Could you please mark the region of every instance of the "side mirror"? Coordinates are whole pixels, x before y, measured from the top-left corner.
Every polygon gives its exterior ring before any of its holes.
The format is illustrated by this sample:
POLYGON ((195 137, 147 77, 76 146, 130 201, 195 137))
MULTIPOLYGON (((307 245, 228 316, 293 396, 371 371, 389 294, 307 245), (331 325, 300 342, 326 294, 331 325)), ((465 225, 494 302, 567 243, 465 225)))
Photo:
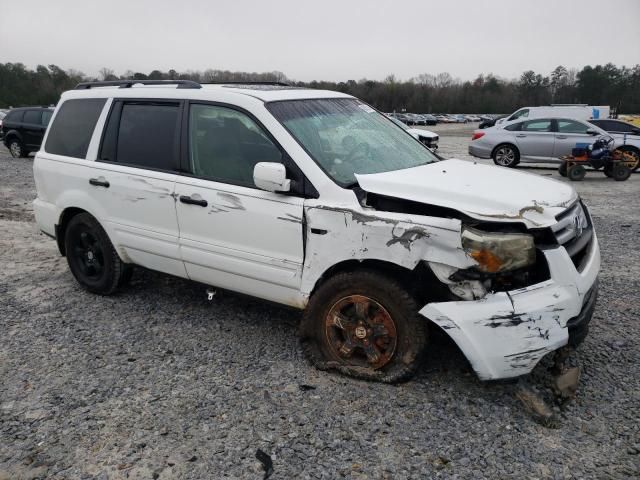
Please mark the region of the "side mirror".
POLYGON ((640 135, 640 129, 636 128, 634 128, 633 130, 632 128, 631 134, 634 135, 640 135))
POLYGON ((273 192, 288 192, 291 187, 291 180, 286 178, 286 169, 283 164, 274 162, 260 162, 255 165, 253 175, 255 185, 262 190, 273 192))
POLYGON ((596 130, 592 129, 587 129, 586 132, 587 134, 592 135, 596 135, 599 133, 596 130))

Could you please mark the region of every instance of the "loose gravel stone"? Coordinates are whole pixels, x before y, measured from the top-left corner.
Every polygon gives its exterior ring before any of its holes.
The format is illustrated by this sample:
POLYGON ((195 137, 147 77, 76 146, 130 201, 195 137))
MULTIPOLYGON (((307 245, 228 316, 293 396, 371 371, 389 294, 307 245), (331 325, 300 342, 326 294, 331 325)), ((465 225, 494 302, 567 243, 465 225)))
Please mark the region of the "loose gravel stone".
MULTIPOLYGON (((296 338, 299 312, 223 291, 208 303, 203 285, 137 268, 129 288, 111 297, 92 296, 77 285, 52 240, 38 232, 30 205, 35 195, 31 159, 14 159, 0 146, 0 479, 72 478, 93 479, 131 478, 142 479, 262 478, 265 472, 255 456, 258 448, 272 457, 275 479, 572 478, 628 478, 640 476, 640 254, 640 174, 618 183, 590 171, 584 182, 573 184, 591 208, 602 250, 601 294, 589 337, 575 355, 583 370, 576 398, 560 408, 560 429, 547 429, 531 421, 514 396, 515 385, 508 382, 481 383, 453 343, 443 333, 434 332, 426 361, 413 381, 396 386, 367 383, 316 370, 305 361, 296 338)), ((458 126, 438 126, 442 155, 465 158, 471 129, 458 126)), ((550 396, 547 358, 532 373, 530 383, 550 396)), ((553 169, 520 168, 525 171, 562 180, 553 169)))

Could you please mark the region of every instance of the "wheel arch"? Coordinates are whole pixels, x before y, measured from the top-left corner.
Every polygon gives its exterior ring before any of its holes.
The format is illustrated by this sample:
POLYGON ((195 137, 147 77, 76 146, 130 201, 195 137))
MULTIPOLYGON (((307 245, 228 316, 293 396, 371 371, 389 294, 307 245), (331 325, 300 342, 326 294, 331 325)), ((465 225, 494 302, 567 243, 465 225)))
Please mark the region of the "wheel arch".
POLYGON ((499 148, 503 146, 509 146, 515 149, 515 150, 518 155, 519 158, 520 154, 520 151, 518 147, 515 143, 507 141, 504 141, 495 146, 492 150, 491 155, 492 159, 494 157, 495 153, 498 149, 499 148))
POLYGON ((443 300, 448 296, 448 289, 437 278, 425 262, 419 262, 413 270, 389 261, 377 259, 366 259, 362 260, 348 259, 336 263, 323 272, 316 281, 310 294, 311 297, 323 283, 339 273, 366 270, 377 272, 396 280, 421 304, 432 301, 443 300))
POLYGON ((102 227, 109 238, 121 260, 127 263, 128 261, 123 254, 114 241, 112 233, 100 219, 97 215, 90 211, 79 207, 70 206, 63 209, 60 215, 58 222, 55 226, 55 235, 58 248, 62 256, 66 256, 65 241, 66 230, 71 219, 79 214, 85 213, 92 216, 102 227))

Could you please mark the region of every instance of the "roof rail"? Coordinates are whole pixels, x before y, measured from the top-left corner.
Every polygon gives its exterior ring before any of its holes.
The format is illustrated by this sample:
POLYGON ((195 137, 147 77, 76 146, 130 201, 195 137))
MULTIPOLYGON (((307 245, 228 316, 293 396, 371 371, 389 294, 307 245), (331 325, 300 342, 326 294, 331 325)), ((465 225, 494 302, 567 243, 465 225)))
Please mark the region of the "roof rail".
POLYGON ((211 82, 201 82, 202 85, 210 84, 215 85, 262 85, 283 86, 291 86, 290 84, 285 82, 271 81, 213 81, 211 82))
POLYGON ((134 85, 138 84, 149 85, 177 85, 177 88, 190 89, 198 89, 202 88, 199 82, 188 80, 133 80, 129 79, 127 80, 101 81, 79 83, 75 88, 76 90, 89 89, 96 87, 116 86, 120 88, 130 88, 134 85))

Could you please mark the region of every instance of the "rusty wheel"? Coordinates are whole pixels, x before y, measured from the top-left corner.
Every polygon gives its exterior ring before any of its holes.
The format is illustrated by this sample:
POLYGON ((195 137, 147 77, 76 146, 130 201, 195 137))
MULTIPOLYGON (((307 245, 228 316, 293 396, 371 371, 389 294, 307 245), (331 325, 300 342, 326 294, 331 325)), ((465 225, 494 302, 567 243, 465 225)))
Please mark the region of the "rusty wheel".
POLYGON ((362 295, 352 295, 341 299, 331 307, 325 319, 325 334, 330 351, 335 356, 336 360, 351 359, 353 363, 378 369, 388 364, 396 350, 397 342, 397 335, 396 326, 391 316, 383 306, 373 299, 362 295))
POLYGON ((322 283, 311 297, 300 326, 301 341, 306 357, 317 367, 324 370, 334 369, 354 377, 391 383, 408 380, 418 367, 427 343, 427 320, 418 314, 420 307, 399 281, 374 271, 361 270, 339 273, 322 283))

